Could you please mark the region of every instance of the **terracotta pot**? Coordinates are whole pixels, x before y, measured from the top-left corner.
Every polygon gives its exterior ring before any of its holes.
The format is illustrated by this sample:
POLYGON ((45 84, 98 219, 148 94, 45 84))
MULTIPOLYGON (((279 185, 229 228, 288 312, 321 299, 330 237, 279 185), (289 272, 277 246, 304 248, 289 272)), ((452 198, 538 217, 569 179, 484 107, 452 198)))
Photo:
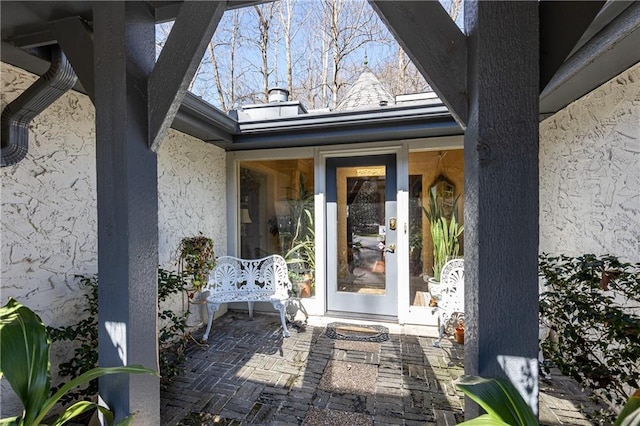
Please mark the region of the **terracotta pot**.
POLYGON ((310 280, 305 280, 298 283, 299 291, 299 297, 302 298, 306 298, 311 297, 311 285, 310 280))
POLYGON ((459 327, 455 329, 454 336, 455 341, 459 344, 464 344, 464 328, 461 328, 459 327))

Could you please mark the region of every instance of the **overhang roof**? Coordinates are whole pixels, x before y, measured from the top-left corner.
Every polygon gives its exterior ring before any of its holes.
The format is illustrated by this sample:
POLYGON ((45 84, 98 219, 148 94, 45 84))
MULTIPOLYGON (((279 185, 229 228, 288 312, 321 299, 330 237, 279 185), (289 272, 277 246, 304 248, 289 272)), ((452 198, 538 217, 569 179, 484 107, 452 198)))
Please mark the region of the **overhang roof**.
MULTIPOLYGON (((541 78, 540 113, 542 118, 557 111, 640 61, 640 2, 612 0, 605 2, 540 2, 541 78)), ((332 113, 301 117, 287 120, 239 125, 235 119, 195 96, 187 94, 171 127, 208 142, 222 146, 230 150, 282 146, 298 146, 365 139, 370 141, 375 135, 389 139, 401 139, 449 134, 461 134, 463 130, 443 106, 401 107, 342 114, 332 113)), ((0 34, 2 38, 1 60, 38 75, 44 74, 50 64, 47 46, 57 43, 50 30, 52 21, 78 16, 90 25, 92 18, 92 1, 2 1, 0 34)), ((384 11, 385 1, 371 1, 417 64, 428 73, 430 57, 412 44, 413 38, 420 38, 419 28, 397 28, 392 24, 394 11, 384 11)), ((159 23, 176 17, 182 1, 146 1, 159 23)), ((405 13, 425 2, 397 2, 392 7, 405 13)), ((249 0, 227 1, 227 8, 241 7, 260 2, 249 0)), ((79 83, 75 88, 84 91, 79 83)))

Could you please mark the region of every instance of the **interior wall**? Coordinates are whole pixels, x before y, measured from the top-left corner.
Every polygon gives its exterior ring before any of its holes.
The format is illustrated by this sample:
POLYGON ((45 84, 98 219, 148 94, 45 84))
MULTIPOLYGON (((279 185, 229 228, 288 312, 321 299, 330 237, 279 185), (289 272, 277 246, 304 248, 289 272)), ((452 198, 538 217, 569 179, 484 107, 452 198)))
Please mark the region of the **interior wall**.
MULTIPOLYGON (((29 153, 19 164, 0 169, 2 184, 2 235, 1 296, 3 303, 11 296, 38 313, 47 325, 58 327, 76 323, 85 303, 84 292, 79 286, 75 275, 92 275, 97 273, 97 223, 94 108, 87 96, 70 90, 30 123, 29 153)), ((173 269, 177 267, 177 248, 182 237, 203 234, 213 238, 216 255, 226 254, 225 152, 221 149, 171 129, 158 154, 159 228, 159 261, 162 268, 173 269)), ((3 63, 1 71, 1 104, 3 108, 32 84, 36 77, 22 70, 3 63)), ((19 414, 21 406, 6 381, 1 381, 0 417, 19 414)), ((52 348, 52 366, 55 380, 57 360, 68 358, 69 348, 52 348)), ((172 307, 181 309, 182 301, 178 296, 172 307)))
POLYGON ((627 261, 640 262, 640 63, 619 75, 547 119, 540 124, 540 252, 575 256, 587 253, 615 255, 627 261))

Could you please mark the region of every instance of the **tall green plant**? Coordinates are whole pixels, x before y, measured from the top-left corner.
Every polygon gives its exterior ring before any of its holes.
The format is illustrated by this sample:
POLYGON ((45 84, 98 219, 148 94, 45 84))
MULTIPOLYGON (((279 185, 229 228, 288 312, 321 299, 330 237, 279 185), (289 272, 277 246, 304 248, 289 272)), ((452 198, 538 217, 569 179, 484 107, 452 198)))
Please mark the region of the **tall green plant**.
POLYGON ((287 204, 289 208, 290 221, 287 229, 279 229, 284 258, 293 271, 303 269, 315 271, 315 239, 314 216, 314 202, 313 193, 307 190, 304 175, 300 174, 298 184, 295 195, 287 200, 287 204))
MULTIPOLYGON (((610 405, 619 407, 623 404, 630 389, 640 388, 640 346, 637 341, 640 334, 640 317, 635 310, 640 304, 640 263, 634 265, 620 261, 614 256, 598 257, 590 253, 577 257, 542 255, 540 258, 539 273, 544 279, 544 290, 541 295, 540 312, 544 320, 558 335, 557 343, 547 340, 541 344, 547 356, 556 364, 562 373, 573 378, 581 384, 593 391, 592 399, 601 399, 610 405)), ((604 421, 610 422, 605 411, 604 421)))
MULTIPOLYGON (((22 426, 36 426, 42 424, 44 419, 67 392, 92 380, 106 375, 124 373, 143 373, 157 375, 156 371, 137 365, 119 367, 93 368, 67 383, 51 395, 50 363, 49 358, 50 342, 44 325, 39 317, 32 311, 11 297, 7 304, 0 309, 0 344, 2 348, 2 355, 0 359, 0 378, 4 376, 20 399, 24 408, 21 416, 2 419, 0 423, 22 426)), ((61 425, 81 414, 93 409, 98 409, 103 415, 109 425, 113 424, 114 415, 110 410, 94 402, 80 401, 67 408, 51 425, 61 425)), ((129 424, 131 420, 130 415, 118 424, 129 424)))
POLYGON ((422 205, 422 209, 430 224, 430 229, 433 245, 433 266, 434 278, 439 282, 442 268, 447 261, 458 257, 460 249, 459 238, 465 227, 460 225, 457 218, 457 205, 458 197, 455 198, 449 212, 444 206, 444 200, 438 194, 435 186, 429 190, 429 210, 422 205))

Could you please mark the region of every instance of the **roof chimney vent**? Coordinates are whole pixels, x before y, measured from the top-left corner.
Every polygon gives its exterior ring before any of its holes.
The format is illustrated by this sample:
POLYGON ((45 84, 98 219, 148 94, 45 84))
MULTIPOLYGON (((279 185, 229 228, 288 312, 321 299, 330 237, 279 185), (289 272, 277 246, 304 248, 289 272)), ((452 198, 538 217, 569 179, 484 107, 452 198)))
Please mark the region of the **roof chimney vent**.
POLYGON ((268 102, 270 103, 283 102, 287 102, 289 99, 289 91, 283 88, 273 88, 268 91, 268 102))

